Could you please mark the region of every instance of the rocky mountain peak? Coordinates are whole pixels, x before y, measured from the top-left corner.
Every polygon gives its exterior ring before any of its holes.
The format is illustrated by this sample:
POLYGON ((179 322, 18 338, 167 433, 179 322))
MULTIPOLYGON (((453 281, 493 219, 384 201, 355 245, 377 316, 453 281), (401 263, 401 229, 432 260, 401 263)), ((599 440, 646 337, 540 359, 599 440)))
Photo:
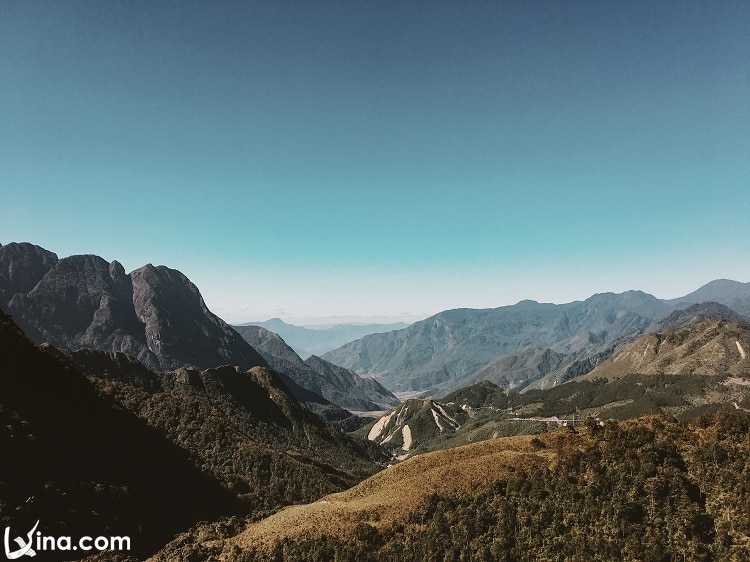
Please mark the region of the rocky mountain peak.
POLYGON ((13 315, 26 334, 37 343, 48 341, 59 347, 73 349, 84 347, 129 353, 153 370, 172 370, 184 365, 206 368, 230 363, 245 368, 266 364, 257 352, 225 323, 208 310, 196 286, 182 272, 163 266, 146 265, 128 275, 117 260, 110 263, 96 255, 79 255, 58 259, 55 254, 31 244, 9 244, 0 248, 0 305, 13 315))
POLYGON ((0 246, 0 297, 3 297, 3 301, 8 300, 18 293, 26 293, 32 290, 39 281, 55 264, 58 260, 57 255, 38 246, 27 243, 10 243, 4 246, 0 246))

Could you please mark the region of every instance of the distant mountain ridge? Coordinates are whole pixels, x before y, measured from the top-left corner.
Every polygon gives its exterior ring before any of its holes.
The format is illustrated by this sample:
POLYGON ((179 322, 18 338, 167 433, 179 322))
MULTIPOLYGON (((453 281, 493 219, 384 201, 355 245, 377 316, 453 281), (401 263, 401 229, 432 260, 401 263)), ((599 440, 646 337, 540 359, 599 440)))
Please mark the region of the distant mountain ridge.
POLYGON ((667 301, 673 304, 686 304, 709 302, 716 302, 725 305, 746 318, 750 318, 750 282, 742 283, 737 281, 726 279, 719 279, 710 282, 691 293, 685 296, 667 301))
POLYGON ((28 336, 37 344, 47 341, 58 347, 72 349, 85 347, 129 353, 153 370, 171 370, 188 364, 200 369, 230 364, 246 368, 267 365, 262 357, 227 324, 208 310, 197 288, 179 271, 162 266, 147 265, 127 275, 118 261, 109 263, 95 255, 78 255, 60 259, 53 253, 28 243, 12 243, 0 247, 0 306, 9 313, 28 336))
POLYGON ((398 399, 375 381, 317 359, 313 359, 314 367, 303 362, 279 336, 261 328, 242 326, 235 330, 208 310, 197 288, 179 271, 162 266, 147 265, 127 275, 119 262, 108 262, 95 255, 81 255, 58 259, 54 253, 27 243, 13 243, 0 247, 0 307, 13 314, 19 325, 37 344, 48 342, 59 348, 73 350, 84 348, 127 353, 153 371, 171 371, 185 366, 200 370, 226 365, 235 365, 244 370, 256 366, 272 366, 297 399, 326 420, 339 422, 353 417, 345 408, 360 411, 384 410, 398 403, 398 399), (244 337, 237 332, 254 333, 254 338, 244 337), (261 354, 255 348, 256 344, 264 349, 261 354))
POLYGON ((695 304, 695 300, 710 296, 720 305, 741 307, 750 302, 750 284, 723 280, 710 283, 697 291, 679 299, 662 300, 641 291, 596 294, 585 300, 560 305, 523 301, 513 305, 490 309, 458 309, 445 311, 396 332, 369 335, 322 356, 333 363, 373 377, 392 391, 418 391, 426 395, 438 395, 479 380, 481 370, 494 382, 520 388, 535 384, 536 380, 549 380, 552 385, 587 372, 621 346, 643 334, 674 311, 695 304))
MULTIPOLYGON (((667 414, 689 419, 718 409, 750 411, 750 324, 720 319, 704 319, 675 328, 645 334, 621 348, 587 374, 564 383, 530 390, 521 393, 510 391, 486 380, 454 391, 439 399, 407 400, 362 429, 360 433, 390 451, 397 461, 431 450, 448 448, 495 437, 542 432, 559 425, 578 422, 588 417, 623 420, 649 414, 667 414)), ((716 312, 722 305, 696 305, 690 314, 673 315, 694 317, 697 307, 716 312)), ((539 350, 528 349, 528 353, 538 354, 539 350)))
POLYGON ((262 327, 252 326, 236 326, 235 330, 254 348, 259 351, 267 362, 273 369, 290 377, 299 385, 316 393, 342 408, 357 411, 378 411, 391 408, 400 402, 395 396, 376 381, 370 378, 364 378, 350 370, 334 365, 316 356, 312 356, 303 361, 295 352, 279 335, 262 327))
POLYGON ((289 324, 278 318, 274 318, 261 322, 248 322, 235 327, 235 329, 245 326, 257 326, 265 328, 280 335, 284 340, 300 357, 305 358, 315 355, 319 356, 340 346, 369 334, 387 332, 405 328, 409 325, 403 322, 388 324, 339 324, 331 326, 316 328, 298 326, 289 324))

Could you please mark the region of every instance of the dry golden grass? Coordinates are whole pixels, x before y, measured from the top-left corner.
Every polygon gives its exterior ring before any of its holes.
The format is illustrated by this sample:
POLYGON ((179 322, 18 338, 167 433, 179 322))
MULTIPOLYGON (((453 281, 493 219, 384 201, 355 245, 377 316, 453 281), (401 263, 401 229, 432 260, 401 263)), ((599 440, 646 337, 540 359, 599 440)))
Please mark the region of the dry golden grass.
MULTIPOLYGON (((283 538, 320 536, 324 534, 342 537, 360 523, 382 526, 402 520, 432 493, 446 495, 481 490, 521 466, 545 464, 551 465, 555 462, 554 443, 559 436, 558 431, 543 435, 501 438, 418 456, 386 469, 347 491, 330 495, 312 504, 288 507, 268 518, 250 525, 239 535, 212 544, 223 547, 223 560, 231 560, 232 546, 264 548, 283 538), (542 449, 540 441, 546 445, 542 449)), ((565 437, 567 443, 585 438, 570 434, 565 437)))

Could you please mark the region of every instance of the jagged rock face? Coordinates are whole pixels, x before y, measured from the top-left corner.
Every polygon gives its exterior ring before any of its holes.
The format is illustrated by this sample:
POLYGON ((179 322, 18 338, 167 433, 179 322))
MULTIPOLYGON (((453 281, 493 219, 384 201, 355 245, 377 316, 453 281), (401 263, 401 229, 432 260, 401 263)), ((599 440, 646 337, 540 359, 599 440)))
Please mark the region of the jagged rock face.
POLYGON ((4 303, 17 293, 26 293, 30 291, 58 260, 55 254, 40 247, 26 243, 12 243, 0 247, 0 296, 4 303), (5 295, 9 296, 5 299, 5 295))
POLYGON ((168 370, 187 364, 202 368, 227 364, 237 365, 243 368, 266 364, 262 357, 230 327, 208 310, 197 288, 181 272, 162 266, 147 265, 130 274, 133 290, 132 302, 135 313, 144 326, 145 339, 148 347, 159 359, 161 368, 168 370))
POLYGON ((153 370, 170 370, 185 365, 206 368, 231 363, 246 368, 265 364, 262 358, 232 329, 207 309, 197 288, 180 272, 164 267, 146 266, 128 275, 117 261, 109 263, 95 255, 80 255, 59 259, 52 253, 30 244, 11 244, 0 247, 0 289, 4 298, 0 305, 8 311, 28 336, 36 343, 48 342, 68 350, 86 347, 129 353, 153 370))
POLYGON ((118 262, 108 263, 98 256, 84 255, 60 259, 48 270, 28 293, 16 293, 8 304, 8 311, 17 318, 19 324, 30 337, 38 343, 46 341, 65 348, 90 347, 120 351, 136 355, 141 360, 152 365, 159 361, 147 348, 142 325, 138 320, 133 309, 132 298, 132 286, 129 278, 118 262))

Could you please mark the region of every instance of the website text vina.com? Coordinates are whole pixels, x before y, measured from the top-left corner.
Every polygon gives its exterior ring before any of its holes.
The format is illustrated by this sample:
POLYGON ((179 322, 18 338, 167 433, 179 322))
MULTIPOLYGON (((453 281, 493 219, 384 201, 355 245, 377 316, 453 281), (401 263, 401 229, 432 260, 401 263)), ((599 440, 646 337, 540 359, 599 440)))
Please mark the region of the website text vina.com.
POLYGON ((17 535, 11 542, 11 527, 6 527, 4 533, 4 550, 5 556, 9 561, 25 557, 33 557, 43 552, 102 551, 129 551, 131 547, 130 536, 99 536, 95 537, 85 536, 75 539, 69 536, 60 536, 46 535, 37 530, 41 521, 38 520, 31 530, 24 534, 26 538, 17 535))

